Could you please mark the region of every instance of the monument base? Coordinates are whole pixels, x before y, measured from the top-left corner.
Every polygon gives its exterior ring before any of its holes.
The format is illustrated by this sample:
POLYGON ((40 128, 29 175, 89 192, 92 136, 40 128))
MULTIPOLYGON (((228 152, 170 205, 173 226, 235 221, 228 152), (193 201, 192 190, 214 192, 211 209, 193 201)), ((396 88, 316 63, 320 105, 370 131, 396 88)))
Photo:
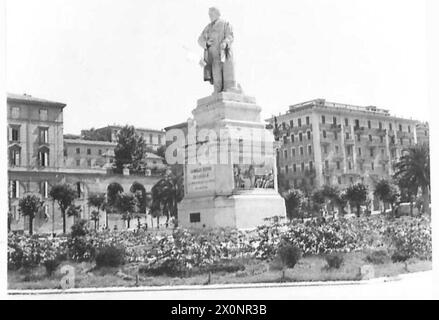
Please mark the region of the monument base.
POLYGON ((230 196, 208 196, 204 197, 184 198, 178 207, 178 222, 180 227, 187 228, 207 229, 212 228, 226 228, 249 229, 267 223, 266 218, 277 216, 285 216, 285 206, 284 199, 274 190, 255 190, 244 190, 237 192, 230 196))

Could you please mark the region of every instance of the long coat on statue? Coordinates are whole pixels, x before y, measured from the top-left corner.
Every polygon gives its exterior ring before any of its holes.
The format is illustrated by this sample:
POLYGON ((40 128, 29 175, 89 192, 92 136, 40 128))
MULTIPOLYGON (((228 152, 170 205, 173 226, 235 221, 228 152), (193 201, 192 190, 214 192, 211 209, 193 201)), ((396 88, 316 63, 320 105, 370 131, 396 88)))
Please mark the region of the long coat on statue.
POLYGON ((236 84, 235 80, 232 48, 233 36, 232 26, 227 22, 221 19, 217 19, 205 27, 198 40, 199 45, 204 48, 204 60, 206 64, 204 68, 204 81, 208 81, 214 85, 215 92, 227 91, 227 89, 235 88, 236 84), (221 43, 225 43, 225 49, 221 48, 221 43))

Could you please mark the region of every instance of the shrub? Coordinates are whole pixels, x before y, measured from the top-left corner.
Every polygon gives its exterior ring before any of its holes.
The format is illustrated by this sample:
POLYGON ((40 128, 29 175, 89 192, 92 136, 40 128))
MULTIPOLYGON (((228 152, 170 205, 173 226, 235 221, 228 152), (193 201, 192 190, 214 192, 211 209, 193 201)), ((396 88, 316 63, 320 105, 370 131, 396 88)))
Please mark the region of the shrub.
POLYGON ((298 262, 301 258, 302 254, 301 250, 298 247, 291 244, 281 244, 281 245, 278 249, 277 254, 277 258, 280 262, 284 268, 294 268, 294 267, 298 262))
POLYGON ((392 262, 396 263, 399 262, 404 262, 410 259, 411 257, 411 256, 408 252, 404 251, 397 251, 393 253, 391 257, 392 262))
POLYGON ((245 269, 245 264, 244 266, 241 262, 234 260, 226 260, 228 261, 223 261, 217 262, 209 266, 203 270, 203 271, 215 273, 216 272, 223 272, 230 273, 240 271, 244 271, 245 269))
POLYGON ((56 259, 52 259, 44 261, 44 263, 43 263, 45 267, 47 276, 52 276, 56 269, 57 269, 61 262, 58 258, 54 258, 56 259))
POLYGON ((90 261, 94 258, 96 253, 96 249, 93 245, 91 241, 86 237, 72 237, 67 240, 68 254, 69 258, 75 261, 81 262, 86 261, 90 261))
POLYGON ((153 265, 143 265, 139 267, 139 272, 147 275, 156 276, 164 275, 169 276, 179 276, 188 275, 189 270, 180 259, 170 258, 153 265))
POLYGON ((117 267, 124 264, 125 260, 125 251, 123 247, 117 246, 107 246, 109 247, 105 247, 98 249, 95 260, 96 260, 96 264, 97 268, 104 267, 117 267))
POLYGON ((367 255, 365 259, 368 262, 372 264, 384 264, 385 262, 389 260, 389 256, 386 250, 374 250, 367 255))
POLYGON ((338 253, 333 253, 326 255, 325 258, 327 265, 328 268, 331 269, 339 269, 343 263, 344 262, 344 258, 342 254, 338 253))
POLYGON ((84 219, 78 220, 80 221, 75 222, 71 228, 71 232, 70 236, 73 238, 85 236, 89 233, 87 226, 88 221, 84 219))

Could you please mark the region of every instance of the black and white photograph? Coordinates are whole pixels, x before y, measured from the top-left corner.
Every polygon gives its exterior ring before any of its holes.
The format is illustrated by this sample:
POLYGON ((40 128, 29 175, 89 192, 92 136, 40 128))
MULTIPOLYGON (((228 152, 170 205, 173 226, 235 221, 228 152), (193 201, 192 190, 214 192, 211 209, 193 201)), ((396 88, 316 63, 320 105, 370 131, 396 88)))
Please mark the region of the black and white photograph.
MULTIPOLYGON (((431 1, 425 0, 256 0, 123 0, 5 0, 0 7, 5 20, 0 29, 4 52, 4 130, 2 169, 2 244, 5 293, 9 299, 78 299, 256 299, 400 299, 433 296, 432 199, 430 150, 434 117, 432 107, 429 22, 431 1)), ((171 316, 204 318, 220 310, 176 304, 163 312, 171 316)), ((264 315, 271 318, 266 304, 228 305, 223 310, 226 315, 264 315)))

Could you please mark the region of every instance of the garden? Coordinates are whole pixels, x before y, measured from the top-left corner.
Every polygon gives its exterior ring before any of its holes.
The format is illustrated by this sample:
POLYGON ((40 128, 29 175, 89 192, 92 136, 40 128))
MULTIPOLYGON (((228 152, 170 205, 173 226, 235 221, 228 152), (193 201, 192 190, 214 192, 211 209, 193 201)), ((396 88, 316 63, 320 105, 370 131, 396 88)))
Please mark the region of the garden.
POLYGON ((152 286, 239 283, 285 282, 341 280, 360 280, 365 278, 360 269, 366 265, 373 267, 373 277, 389 277, 404 273, 430 270, 432 253, 430 216, 426 215, 397 217, 385 214, 355 218, 292 220, 286 220, 276 217, 254 230, 242 231, 231 229, 205 230, 200 231, 179 229, 162 233, 143 231, 96 231, 87 229, 87 221, 80 221, 73 226, 70 235, 55 237, 50 236, 9 234, 8 239, 8 289, 61 289, 66 276, 66 266, 74 269, 71 285, 75 287, 152 286))

